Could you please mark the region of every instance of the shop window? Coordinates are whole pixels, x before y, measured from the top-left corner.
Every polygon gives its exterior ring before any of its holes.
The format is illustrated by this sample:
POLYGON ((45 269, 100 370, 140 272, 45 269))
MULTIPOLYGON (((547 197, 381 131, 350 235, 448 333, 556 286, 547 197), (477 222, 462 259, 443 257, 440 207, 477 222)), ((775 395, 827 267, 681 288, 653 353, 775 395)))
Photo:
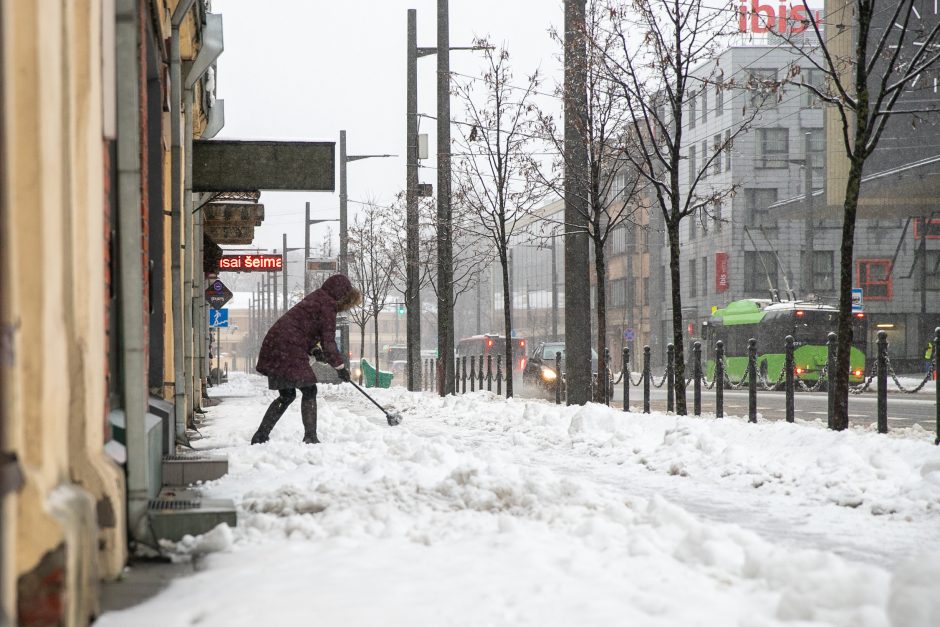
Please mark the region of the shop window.
POLYGON ((891 259, 862 259, 857 262, 857 269, 858 285, 863 289, 863 299, 868 300, 890 300, 892 296, 891 259))

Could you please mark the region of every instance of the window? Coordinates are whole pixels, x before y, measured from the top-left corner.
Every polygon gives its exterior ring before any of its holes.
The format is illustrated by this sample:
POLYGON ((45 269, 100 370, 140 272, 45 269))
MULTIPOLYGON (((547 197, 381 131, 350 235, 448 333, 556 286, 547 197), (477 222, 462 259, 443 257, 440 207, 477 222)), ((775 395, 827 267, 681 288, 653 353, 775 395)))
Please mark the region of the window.
POLYGON ((713 137, 713 150, 714 160, 712 164, 712 173, 716 175, 721 173, 722 159, 723 155, 721 153, 721 135, 719 134, 713 137))
POLYGON ((707 85, 703 87, 701 93, 701 120, 704 124, 707 120, 708 116, 707 85))
POLYGON ((626 246, 627 234, 625 226, 617 226, 612 232, 610 236, 611 242, 611 250, 612 254, 623 254, 626 250, 626 246))
POLYGON ((776 105, 777 69, 749 69, 747 87, 750 94, 750 104, 752 108, 761 107, 772 107, 776 105))
MULTIPOLYGON (((802 82, 807 85, 811 85, 817 88, 821 91, 824 89, 825 79, 824 73, 817 68, 802 69, 802 82)), ((817 108, 822 105, 817 95, 810 90, 804 87, 801 96, 801 107, 806 108, 817 108)))
POLYGON ((745 188, 744 193, 745 205, 748 225, 758 226, 769 222, 769 214, 768 207, 777 201, 777 190, 774 188, 767 189, 755 188, 745 188))
POLYGON ((834 260, 833 251, 812 251, 812 257, 813 289, 817 291, 832 291, 834 288, 834 260))
POLYGON ((608 294, 608 304, 612 307, 623 307, 625 304, 625 289, 626 287, 624 279, 619 279, 610 282, 610 286, 608 294))
POLYGON ((696 230, 697 210, 691 213, 687 218, 688 224, 688 239, 693 240, 696 236, 696 230))
POLYGON ((940 239, 940 218, 915 218, 914 223, 914 239, 921 239, 926 236, 927 239, 940 239))
POLYGON ((715 115, 718 116, 723 113, 724 105, 724 96, 722 87, 720 85, 716 85, 715 90, 715 115))
POLYGON ((927 267, 926 286, 927 290, 940 290, 940 251, 927 251, 927 267))
POLYGON ((642 279, 643 303, 645 305, 650 305, 650 285, 648 276, 642 279))
POLYGON ((695 128, 697 119, 696 102, 697 104, 697 95, 695 92, 691 92, 688 97, 689 107, 689 129, 695 128))
POLYGON ((763 128, 758 130, 757 137, 757 160, 756 167, 769 168, 788 168, 789 150, 789 130, 785 128, 763 128))
POLYGON ((704 256, 701 260, 701 275, 702 295, 707 297, 708 291, 708 257, 704 256))
POLYGON ((732 146, 730 130, 725 132, 725 171, 731 171, 731 166, 732 164, 731 159, 732 155, 731 152, 732 146))
POLYGON ((706 177, 708 173, 708 168, 704 167, 707 162, 710 155, 708 151, 707 140, 702 140, 700 145, 701 149, 701 156, 703 163, 702 179, 706 177))
POLYGON ((689 295, 693 297, 697 296, 697 288, 698 284, 697 275, 697 261, 693 259, 688 261, 689 267, 689 295))
POLYGON ((744 251, 744 291, 749 294, 758 293, 766 296, 768 292, 768 277, 775 290, 777 286, 778 273, 776 258, 773 252, 766 252, 744 251))
POLYGON ((715 224, 715 228, 716 232, 720 232, 722 227, 722 201, 719 200, 714 203, 713 208, 713 217, 715 224))
POLYGON ((697 170, 696 147, 693 145, 689 147, 689 155, 688 159, 689 167, 689 185, 691 185, 694 180, 696 176, 697 170))
POLYGON ((867 300, 890 300, 892 296, 891 259, 860 259, 857 263, 858 285, 863 289, 863 298, 867 300))

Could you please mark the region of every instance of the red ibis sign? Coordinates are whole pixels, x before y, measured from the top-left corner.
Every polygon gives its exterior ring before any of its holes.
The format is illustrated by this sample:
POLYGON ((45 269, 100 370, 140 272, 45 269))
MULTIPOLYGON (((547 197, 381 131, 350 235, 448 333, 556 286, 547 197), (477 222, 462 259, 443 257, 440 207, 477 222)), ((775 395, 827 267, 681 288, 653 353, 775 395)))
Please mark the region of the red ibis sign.
POLYGON ((225 255, 221 257, 219 264, 219 271, 238 272, 273 271, 280 271, 283 267, 283 259, 281 255, 273 254, 242 254, 238 255, 225 255))
MULTIPOLYGON (((797 34, 812 28, 806 7, 800 2, 795 6, 784 1, 779 1, 775 3, 771 0, 764 4, 759 0, 739 0, 740 4, 738 8, 738 28, 739 32, 766 33, 770 31, 780 34, 797 34)), ((822 12, 814 9, 812 17, 816 23, 822 26, 822 12)))
POLYGON ((719 293, 727 291, 730 287, 729 280, 729 256, 727 252, 715 252, 715 290, 719 293))

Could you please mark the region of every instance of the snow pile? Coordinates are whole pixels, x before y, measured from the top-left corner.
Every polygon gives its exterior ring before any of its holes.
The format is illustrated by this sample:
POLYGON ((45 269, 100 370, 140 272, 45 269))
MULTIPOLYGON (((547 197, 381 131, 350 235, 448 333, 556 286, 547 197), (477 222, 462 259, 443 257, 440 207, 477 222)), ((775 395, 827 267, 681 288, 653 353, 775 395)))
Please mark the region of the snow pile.
POLYGON ((233 374, 232 382, 216 390, 229 396, 213 412, 201 446, 228 447, 230 474, 202 488, 209 498, 235 498, 239 508, 239 527, 184 540, 176 550, 202 556, 199 571, 138 608, 103 616, 98 625, 283 625, 755 625, 926 626, 940 623, 940 451, 921 439, 882 436, 861 430, 838 434, 811 426, 629 414, 599 406, 559 407, 541 402, 499 399, 485 392, 445 399, 396 389, 375 391, 378 400, 404 414, 402 426, 389 429, 382 415, 349 386, 321 386, 320 446, 302 446, 299 407, 292 406, 265 446, 246 445, 270 398, 262 380, 233 374))

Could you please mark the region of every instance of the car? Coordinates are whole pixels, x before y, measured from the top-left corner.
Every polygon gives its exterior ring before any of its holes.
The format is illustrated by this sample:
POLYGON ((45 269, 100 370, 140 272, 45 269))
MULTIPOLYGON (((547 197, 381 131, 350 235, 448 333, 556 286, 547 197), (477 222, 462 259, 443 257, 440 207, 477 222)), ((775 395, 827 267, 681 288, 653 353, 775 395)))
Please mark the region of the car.
MULTIPOLYGON (((556 385, 560 383, 564 387, 565 371, 565 344, 561 342, 543 342, 538 344, 528 359, 523 372, 523 386, 531 385, 539 387, 554 395, 556 385), (561 353, 561 374, 557 373, 556 362, 556 353, 561 353)), ((592 382, 596 380, 598 364, 598 357, 596 352, 592 347, 591 354, 592 382)), ((608 377, 609 395, 613 394, 613 380, 608 377)))

